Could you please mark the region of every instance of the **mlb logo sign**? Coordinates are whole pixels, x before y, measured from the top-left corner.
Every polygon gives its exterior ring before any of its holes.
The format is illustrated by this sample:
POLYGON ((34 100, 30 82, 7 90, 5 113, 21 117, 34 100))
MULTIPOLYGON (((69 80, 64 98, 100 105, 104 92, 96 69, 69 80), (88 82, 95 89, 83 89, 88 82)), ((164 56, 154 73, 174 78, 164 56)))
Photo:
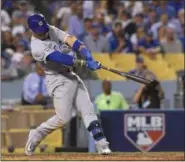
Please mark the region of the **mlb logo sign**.
POLYGON ((153 113, 149 114, 125 114, 124 117, 124 134, 127 139, 137 148, 141 151, 144 152, 150 151, 164 136, 165 134, 165 118, 164 114, 160 114, 153 113))

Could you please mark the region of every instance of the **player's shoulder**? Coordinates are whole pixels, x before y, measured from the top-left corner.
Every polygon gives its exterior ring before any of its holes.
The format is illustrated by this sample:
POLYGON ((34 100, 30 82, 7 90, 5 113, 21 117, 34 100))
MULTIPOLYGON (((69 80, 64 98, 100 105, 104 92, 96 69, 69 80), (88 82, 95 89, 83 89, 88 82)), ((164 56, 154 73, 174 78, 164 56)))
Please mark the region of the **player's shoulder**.
POLYGON ((60 32, 66 32, 52 25, 50 25, 49 28, 51 31, 60 32))
POLYGON ((38 51, 40 51, 44 49, 46 45, 45 46, 45 42, 33 36, 32 35, 30 44, 32 53, 38 51))
POLYGON ((40 44, 38 45, 43 44, 43 41, 37 38, 32 35, 31 38, 31 43, 30 41, 31 45, 32 46, 36 44, 40 44))

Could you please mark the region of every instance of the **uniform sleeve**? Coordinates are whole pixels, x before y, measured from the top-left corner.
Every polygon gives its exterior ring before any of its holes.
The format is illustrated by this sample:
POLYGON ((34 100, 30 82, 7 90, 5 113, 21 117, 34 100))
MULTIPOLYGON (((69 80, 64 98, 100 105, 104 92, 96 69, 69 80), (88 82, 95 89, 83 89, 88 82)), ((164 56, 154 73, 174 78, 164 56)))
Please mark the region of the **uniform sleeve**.
POLYGON ((66 38, 70 35, 68 33, 57 28, 53 26, 50 27, 55 31, 55 33, 56 35, 60 41, 65 42, 66 38))
POLYGON ((31 44, 31 49, 33 57, 36 61, 44 61, 44 62, 46 61, 46 57, 51 53, 55 51, 54 49, 50 48, 50 46, 46 45, 43 43, 39 41, 33 41, 31 44))

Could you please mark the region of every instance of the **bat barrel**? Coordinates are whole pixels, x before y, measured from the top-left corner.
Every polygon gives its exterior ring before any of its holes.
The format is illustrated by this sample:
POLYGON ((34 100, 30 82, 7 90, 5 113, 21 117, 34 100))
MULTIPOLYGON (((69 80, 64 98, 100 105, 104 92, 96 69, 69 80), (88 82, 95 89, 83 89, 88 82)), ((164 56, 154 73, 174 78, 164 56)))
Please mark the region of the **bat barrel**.
POLYGON ((101 65, 101 68, 105 70, 110 71, 114 73, 122 76, 135 81, 140 83, 148 85, 146 84, 148 84, 152 81, 150 80, 148 80, 144 78, 131 74, 125 72, 121 72, 117 70, 105 67, 106 66, 101 65))
POLYGON ((124 73, 126 78, 139 82, 139 83, 148 84, 152 81, 150 80, 148 80, 142 77, 136 76, 128 73, 124 73))

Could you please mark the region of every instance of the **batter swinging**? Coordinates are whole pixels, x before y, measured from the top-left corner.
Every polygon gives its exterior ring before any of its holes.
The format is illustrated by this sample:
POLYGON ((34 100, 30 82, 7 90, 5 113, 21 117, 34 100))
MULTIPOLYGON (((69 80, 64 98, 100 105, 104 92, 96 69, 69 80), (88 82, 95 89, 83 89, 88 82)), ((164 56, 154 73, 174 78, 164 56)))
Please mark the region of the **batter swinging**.
POLYGON ((99 154, 110 154, 109 144, 106 140, 99 122, 96 115, 92 104, 90 100, 89 95, 85 86, 81 79, 71 70, 71 67, 78 65, 84 66, 84 61, 80 61, 73 56, 74 55, 69 55, 70 51, 78 52, 85 58, 86 62, 85 66, 92 70, 96 70, 100 68, 100 63, 94 60, 89 50, 85 47, 83 43, 78 40, 73 36, 69 35, 65 32, 55 27, 48 24, 45 19, 43 15, 39 14, 32 14, 28 19, 28 26, 32 32, 31 43, 31 49, 34 59, 42 63, 44 67, 46 75, 46 84, 49 94, 52 96, 56 114, 48 120, 36 128, 31 130, 25 147, 25 151, 26 155, 32 155, 34 151, 41 141, 43 139, 49 134, 55 130, 63 126, 70 121, 73 107, 80 111, 85 125, 89 132, 91 132, 93 137, 95 140, 96 147, 99 154))

